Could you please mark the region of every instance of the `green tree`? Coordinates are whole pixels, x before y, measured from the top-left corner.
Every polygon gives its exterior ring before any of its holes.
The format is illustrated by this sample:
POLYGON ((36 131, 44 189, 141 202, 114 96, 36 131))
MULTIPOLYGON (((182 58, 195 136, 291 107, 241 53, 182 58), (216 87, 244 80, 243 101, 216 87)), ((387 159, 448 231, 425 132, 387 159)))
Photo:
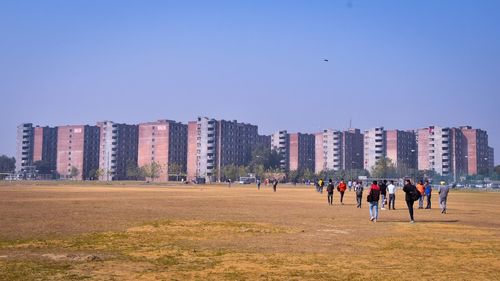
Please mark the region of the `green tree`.
POLYGON ((500 165, 498 165, 494 167, 494 172, 499 175, 500 175, 500 165))
POLYGON ((269 148, 265 146, 257 146, 252 152, 252 157, 249 165, 252 170, 259 166, 263 166, 266 171, 270 170, 279 169, 282 157, 278 152, 269 148))
POLYGON ((74 166, 72 166, 70 170, 70 172, 68 176, 71 178, 75 179, 80 173, 78 169, 79 168, 77 168, 74 166))
POLYGON ((377 161, 372 169, 371 176, 377 178, 388 178, 395 177, 396 175, 396 170, 394 164, 393 164, 391 159, 383 157, 378 160, 377 161))
POLYGON ((132 160, 128 160, 126 164, 126 176, 128 179, 132 179, 137 180, 140 176, 140 170, 138 166, 136 161, 132 160))
POLYGON ((14 157, 10 158, 9 157, 5 155, 1 155, 0 158, 0 172, 7 173, 14 172, 15 170, 15 163, 16 161, 14 157))
POLYGON ((37 161, 36 160, 33 164, 40 175, 41 174, 49 174, 53 173, 53 167, 49 162, 41 160, 37 161))

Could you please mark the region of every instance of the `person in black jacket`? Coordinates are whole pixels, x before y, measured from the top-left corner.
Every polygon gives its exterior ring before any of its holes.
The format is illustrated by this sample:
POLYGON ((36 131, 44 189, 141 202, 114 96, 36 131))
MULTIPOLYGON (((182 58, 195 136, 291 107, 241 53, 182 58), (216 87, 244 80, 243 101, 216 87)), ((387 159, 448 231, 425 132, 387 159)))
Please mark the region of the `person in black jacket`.
POLYGON ((379 184, 381 196, 382 203, 381 201, 381 209, 384 210, 385 210, 386 199, 387 189, 387 180, 384 180, 379 184))
POLYGON ((329 179, 329 182, 327 186, 328 199, 328 203, 329 205, 333 205, 333 196, 334 188, 334 184, 332 180, 333 179, 329 179))
POLYGON ((414 203, 414 199, 413 194, 414 194, 419 191, 417 190, 415 185, 413 185, 409 179, 406 179, 405 182, 405 186, 404 184, 403 190, 405 193, 405 201, 406 201, 410 216, 410 223, 414 223, 413 208, 414 203))

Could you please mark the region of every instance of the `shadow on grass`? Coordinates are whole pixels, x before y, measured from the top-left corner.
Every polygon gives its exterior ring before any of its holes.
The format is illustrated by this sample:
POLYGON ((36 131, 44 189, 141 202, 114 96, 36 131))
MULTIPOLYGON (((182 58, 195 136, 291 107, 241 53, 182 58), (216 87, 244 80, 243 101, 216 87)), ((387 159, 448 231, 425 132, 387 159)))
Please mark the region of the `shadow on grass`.
MULTIPOLYGON (((420 220, 416 219, 415 222, 416 223, 426 223, 430 224, 435 223, 457 223, 460 221, 456 219, 451 219, 447 220, 445 219, 427 220, 429 219, 424 220, 420 220)), ((378 220, 377 223, 407 223, 410 221, 408 220, 395 220, 387 219, 389 220, 381 219, 383 220, 378 220)))

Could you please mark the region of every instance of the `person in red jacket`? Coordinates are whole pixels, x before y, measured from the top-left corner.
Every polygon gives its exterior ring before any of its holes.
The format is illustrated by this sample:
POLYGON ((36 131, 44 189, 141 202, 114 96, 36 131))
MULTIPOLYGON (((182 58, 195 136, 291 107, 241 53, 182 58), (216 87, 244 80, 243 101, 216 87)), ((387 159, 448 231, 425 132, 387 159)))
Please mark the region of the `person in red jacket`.
POLYGON ((344 194, 347 188, 347 186, 345 182, 344 183, 344 179, 341 179, 341 182, 338 184, 337 189, 340 193, 340 202, 343 206, 344 205, 343 200, 344 194))
POLYGON ((380 197, 380 188, 377 183, 377 181, 373 181, 368 193, 367 200, 369 204, 370 210, 370 220, 374 222, 377 222, 378 216, 378 205, 380 197))

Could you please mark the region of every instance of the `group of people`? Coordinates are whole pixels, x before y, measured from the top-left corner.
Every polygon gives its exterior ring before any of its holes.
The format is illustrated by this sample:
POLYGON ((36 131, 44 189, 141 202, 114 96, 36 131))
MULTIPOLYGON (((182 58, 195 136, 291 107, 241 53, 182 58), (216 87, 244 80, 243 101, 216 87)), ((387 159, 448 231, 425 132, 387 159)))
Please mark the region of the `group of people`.
MULTIPOLYGON (((414 212, 413 207, 415 201, 419 201, 419 209, 423 209, 424 199, 426 196, 427 200, 427 204, 426 209, 431 209, 431 201, 432 187, 428 181, 424 184, 421 180, 416 186, 412 184, 411 180, 406 179, 403 189, 405 193, 405 199, 410 218, 410 223, 414 223, 414 212)), ((386 186, 387 181, 385 180, 380 183, 374 180, 370 187, 367 198, 370 205, 370 220, 376 222, 378 218, 378 202, 382 196, 382 209, 384 209, 386 192, 389 191, 389 208, 394 210, 395 194, 396 188, 392 180, 388 186, 386 186)), ((441 185, 438 190, 439 198, 439 202, 442 214, 446 214, 447 202, 447 198, 449 191, 449 186, 441 185)))
MULTIPOLYGON (((397 188, 393 180, 388 183, 386 179, 381 181, 373 181, 368 190, 367 199, 366 199, 369 204, 370 220, 376 222, 378 218, 379 201, 382 209, 384 211, 387 204, 389 210, 395 210, 396 192, 397 188)), ((419 202, 419 209, 424 209, 424 200, 426 199, 426 205, 425 209, 431 209, 431 203, 432 187, 429 181, 419 181, 415 187, 410 180, 406 178, 403 189, 405 193, 405 199, 410 217, 410 223, 414 223, 414 213, 413 208, 415 201, 419 202)), ((337 185, 330 179, 326 187, 328 195, 327 196, 328 204, 333 206, 333 193, 336 188, 340 194, 340 202, 343 206, 344 193, 351 185, 351 184, 346 184, 343 178, 337 185)), ((439 196, 439 202, 442 214, 446 214, 446 208, 447 198, 449 190, 448 186, 441 185, 438 190, 439 196)), ((357 208, 361 208, 362 204, 364 187, 362 181, 353 181, 352 186, 356 194, 357 208)), ((321 178, 316 185, 316 191, 322 193, 325 183, 321 178)))

